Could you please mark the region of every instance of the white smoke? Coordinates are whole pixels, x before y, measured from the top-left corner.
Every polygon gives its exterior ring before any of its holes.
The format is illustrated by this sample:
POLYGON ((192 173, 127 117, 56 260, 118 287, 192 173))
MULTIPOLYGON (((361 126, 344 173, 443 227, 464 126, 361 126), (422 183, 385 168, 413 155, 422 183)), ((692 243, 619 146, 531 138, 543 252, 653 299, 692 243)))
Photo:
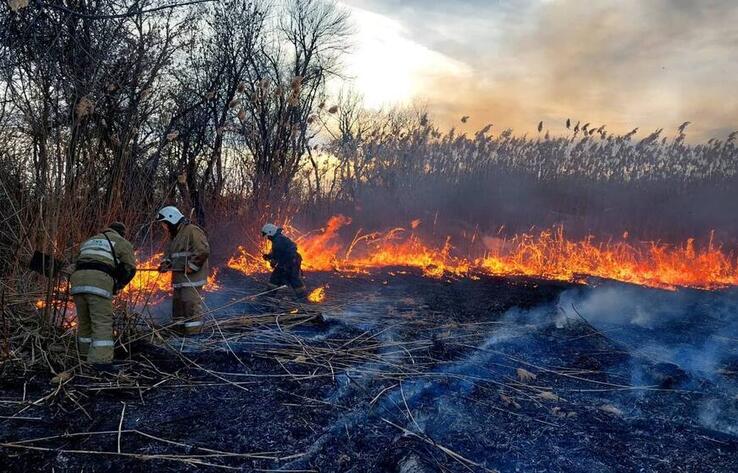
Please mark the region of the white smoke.
POLYGON ((738 337, 738 295, 735 291, 711 292, 684 290, 674 292, 619 285, 612 285, 603 287, 569 290, 561 294, 557 306, 566 322, 580 320, 579 314, 597 330, 615 342, 624 346, 635 356, 652 362, 671 363, 692 374, 713 377, 727 361, 738 359, 738 346, 735 342, 738 337))

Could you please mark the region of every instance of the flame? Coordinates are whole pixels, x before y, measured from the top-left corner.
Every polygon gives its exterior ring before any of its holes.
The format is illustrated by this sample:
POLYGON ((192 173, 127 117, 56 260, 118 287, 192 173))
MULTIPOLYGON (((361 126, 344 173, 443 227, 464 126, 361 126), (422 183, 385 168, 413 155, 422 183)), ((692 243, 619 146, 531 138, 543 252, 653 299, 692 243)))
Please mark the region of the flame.
MULTIPOLYGON (((158 299, 168 294, 171 290, 171 273, 160 273, 156 271, 138 271, 131 283, 120 293, 133 297, 137 297, 143 295, 150 295, 158 299)), ((219 269, 218 267, 212 269, 203 290, 207 292, 219 291, 220 286, 217 280, 219 269)), ((138 266, 141 268, 158 268, 163 257, 163 253, 158 253, 144 260, 139 260, 138 266)))
MULTIPOLYGON (((246 247, 238 246, 236 251, 236 255, 232 256, 227 263, 227 267, 237 270, 247 275, 269 271, 270 267, 267 261, 262 258, 261 255, 257 256, 247 251, 246 247)), ((263 253, 267 253, 269 249, 266 239, 261 249, 263 253)))
POLYGON ((507 250, 498 251, 477 261, 482 272, 496 275, 517 274, 572 281, 583 275, 616 280, 635 284, 668 289, 679 287, 690 287, 706 289, 714 289, 738 284, 738 262, 711 244, 698 251, 692 238, 679 247, 653 242, 641 245, 631 244, 624 241, 596 244, 592 236, 579 241, 569 241, 565 237, 562 227, 550 231, 545 231, 536 236, 526 235, 517 236, 510 241, 507 250))
MULTIPOLYGON (((133 279, 117 296, 135 304, 145 304, 158 305, 171 291, 171 274, 161 273, 157 271, 138 271, 133 279)), ((63 299, 58 296, 52 298, 52 307, 56 310, 65 310, 69 312, 69 318, 62 323, 63 327, 69 329, 77 326, 76 315, 71 297, 63 299)), ((220 268, 214 267, 211 272, 203 289, 206 292, 215 292, 221 289, 217 279, 220 268)), ((138 260, 138 268, 157 268, 164 256, 161 252, 148 258, 138 260)), ((56 288, 55 295, 68 294, 69 286, 68 281, 61 281, 56 288)), ((45 309, 47 305, 45 299, 39 299, 34 302, 34 306, 40 311, 45 309)))
POLYGON ((326 291, 325 287, 319 287, 310 292, 308 296, 308 301, 315 303, 320 303, 324 301, 326 296, 326 291))
MULTIPOLYGON (((303 235, 296 239, 301 254, 303 258, 303 269, 317 271, 327 271, 339 269, 339 252, 343 249, 338 236, 340 229, 350 224, 352 219, 341 215, 330 217, 325 228, 317 233, 303 235)), ((291 228, 287 228, 288 233, 296 233, 290 232, 291 228)))
MULTIPOLYGON (((351 236, 347 231, 352 219, 338 215, 329 219, 324 228, 305 234, 288 225, 284 231, 294 236, 303 257, 303 269, 310 271, 334 271, 348 277, 381 268, 417 268, 427 277, 439 278, 453 276, 477 279, 482 275, 510 276, 519 275, 566 281, 586 282, 588 276, 666 289, 685 287, 712 289, 738 285, 738 258, 724 251, 710 239, 706 246, 699 247, 693 238, 679 245, 656 242, 637 242, 625 231, 620 240, 601 242, 591 236, 578 240, 567 239, 562 227, 504 238, 502 226, 494 235, 483 236, 476 231, 460 240, 467 253, 477 250, 476 256, 464 255, 448 236, 440 245, 429 243, 417 233, 422 224, 420 220, 411 221, 408 229, 397 227, 384 232, 364 233, 360 229, 351 236)), ((140 271, 120 295, 136 304, 143 303, 158 304, 171 292, 171 275, 150 271, 140 271)), ((260 254, 269 250, 269 242, 265 240, 258 252, 250 252, 243 245, 227 263, 228 267, 249 275, 266 272, 271 268, 260 254)), ((218 279, 219 267, 214 267, 204 291, 217 291, 221 289, 218 279)), ((156 268, 162 258, 162 253, 140 260, 139 267, 156 268)), ((308 295, 309 301, 319 303, 326 299, 326 287, 318 287, 308 295)), ((47 306, 44 298, 35 302, 36 309, 43 310, 47 306)), ((68 302, 52 299, 53 308, 62 308, 68 302)), ((56 294, 67 294, 65 283, 61 283, 56 294)), ((394 276, 407 271, 393 269, 389 274, 394 276)))
POLYGON ((220 268, 216 267, 211 270, 211 274, 208 277, 207 282, 203 289, 206 292, 215 292, 220 291, 221 287, 217 279, 220 268))
MULTIPOLYGON (((584 277, 589 276, 666 289, 681 287, 712 289, 738 284, 738 261, 711 242, 705 247, 698 249, 693 238, 678 246, 655 242, 646 243, 633 241, 625 231, 621 241, 599 242, 592 236, 579 240, 568 240, 562 226, 532 234, 526 233, 503 239, 498 236, 478 238, 476 232, 467 239, 466 244, 484 245, 484 255, 476 257, 462 256, 452 244, 449 236, 441 247, 426 243, 414 230, 420 226, 420 220, 411 221, 410 230, 396 228, 380 233, 364 233, 357 231, 348 245, 342 244, 339 232, 352 222, 349 218, 339 215, 330 218, 324 229, 316 233, 301 235, 296 239, 303 258, 303 269, 310 271, 338 271, 345 274, 364 273, 377 268, 398 266, 419 268, 426 276, 439 278, 448 275, 477 278, 481 274, 505 276, 521 275, 566 281, 581 281, 584 277)), ((246 274, 264 272, 269 267, 241 247, 227 265, 246 274)), ((293 229, 287 229, 289 234, 299 234, 293 229)))
MULTIPOLYGON (((137 271, 134 277, 128 285, 123 289, 119 295, 135 302, 148 302, 156 304, 162 301, 165 295, 169 293, 171 289, 171 275, 154 271, 137 271)), ((158 253, 148 258, 140 259, 137 254, 138 268, 157 268, 161 262, 163 257, 163 253, 158 253)))
MULTIPOLYGON (((134 277, 131 281, 118 295, 136 303, 147 303, 155 305, 159 303, 171 292, 171 273, 160 273, 157 271, 137 271, 134 277)), ((146 258, 141 258, 137 254, 138 267, 147 269, 158 268, 163 258, 163 253, 157 253, 150 257, 146 258)), ((216 278, 220 269, 216 267, 212 271, 203 290, 207 292, 217 291, 221 288, 216 278)))
POLYGON ((50 300, 51 304, 47 304, 45 297, 41 297, 33 303, 37 310, 42 311, 48 307, 48 306, 55 311, 66 311, 70 308, 71 302, 71 298, 67 299, 64 295, 68 293, 69 289, 69 282, 63 280, 58 282, 52 292, 52 295, 50 300))

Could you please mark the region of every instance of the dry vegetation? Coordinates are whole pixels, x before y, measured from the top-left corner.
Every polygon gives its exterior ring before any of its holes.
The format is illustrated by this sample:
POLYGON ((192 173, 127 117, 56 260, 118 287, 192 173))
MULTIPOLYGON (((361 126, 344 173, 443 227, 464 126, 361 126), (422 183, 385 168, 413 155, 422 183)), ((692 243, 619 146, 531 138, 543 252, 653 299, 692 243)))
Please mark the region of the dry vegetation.
POLYGON ((403 224, 414 218, 436 219, 439 214, 465 229, 478 228, 494 232, 501 224, 523 232, 532 226, 545 227, 563 222, 574 233, 594 232, 598 236, 619 235, 626 230, 643 238, 677 241, 693 236, 703 237, 707 230, 716 229, 724 241, 734 237, 736 228, 732 218, 738 178, 738 149, 735 142, 738 132, 731 133, 725 140, 712 139, 702 145, 685 143, 688 122, 678 127, 671 136, 660 129, 640 138, 636 129, 622 135, 608 133, 605 125, 598 126, 566 120, 567 136, 551 136, 541 121, 536 136, 517 136, 509 129, 497 132, 491 123, 470 136, 439 129, 423 110, 401 110, 373 113, 361 109, 355 97, 342 97, 337 129, 330 151, 341 159, 338 167, 325 169, 324 178, 331 184, 323 187, 325 200, 360 204, 369 218, 387 219, 386 208, 392 208, 403 224))
POLYGON ((704 219, 688 210, 719 202, 712 224, 725 234, 732 232, 738 165, 734 132, 727 139, 694 145, 685 143, 686 123, 669 139, 659 130, 640 139, 635 131, 622 135, 610 134, 604 126, 568 122, 569 136, 550 136, 542 123, 536 136, 517 136, 509 129, 498 133, 490 124, 471 136, 439 130, 426 113, 410 110, 367 112, 350 93, 331 100, 326 90, 327 80, 340 77, 340 59, 346 50, 351 30, 346 13, 332 3, 316 0, 290 0, 284 11, 261 1, 188 2, 173 8, 166 3, 100 0, 85 2, 3 2, 0 18, 0 256, 2 320, 1 355, 30 367, 69 368, 68 362, 54 358, 50 347, 57 347, 65 313, 51 303, 65 286, 29 274, 24 263, 35 249, 69 260, 78 241, 114 218, 130 224, 136 244, 151 250, 150 217, 164 202, 175 202, 213 233, 216 252, 227 258, 233 245, 248 243, 257 222, 300 214, 306 219, 361 206, 364 220, 373 225, 395 218, 453 215, 461 227, 507 224, 514 227, 563 222, 611 232, 627 229, 664 238, 705 229, 704 219))

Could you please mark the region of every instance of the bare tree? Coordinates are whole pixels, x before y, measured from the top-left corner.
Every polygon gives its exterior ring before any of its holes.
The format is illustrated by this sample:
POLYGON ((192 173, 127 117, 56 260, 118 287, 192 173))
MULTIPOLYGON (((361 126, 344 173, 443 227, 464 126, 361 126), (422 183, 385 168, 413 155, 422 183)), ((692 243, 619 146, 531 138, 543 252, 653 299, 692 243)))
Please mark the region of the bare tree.
MULTIPOLYGON (((252 205, 258 209, 280 201, 283 208, 289 205, 290 185, 299 170, 305 155, 312 160, 310 142, 316 133, 314 116, 325 108, 325 86, 327 78, 338 73, 340 55, 346 51, 346 39, 350 33, 347 14, 334 4, 317 0, 292 0, 288 3, 286 16, 278 23, 277 36, 262 44, 248 72, 247 89, 248 100, 243 108, 242 131, 244 143, 251 159, 252 205)), ((272 212, 280 213, 280 209, 273 206, 272 212)))
MULTIPOLYGON (((34 177, 27 187, 33 197, 21 205, 30 215, 26 231, 35 247, 62 252, 102 220, 113 218, 138 220, 147 207, 146 196, 137 185, 143 157, 148 153, 152 124, 159 111, 160 95, 155 92, 162 82, 182 33, 191 19, 187 14, 174 14, 171 9, 159 11, 156 16, 131 8, 128 15, 116 16, 118 2, 100 0, 81 4, 77 9, 55 8, 46 4, 34 4, 18 12, 4 15, 0 20, 0 79, 6 99, 13 106, 5 108, 4 121, 11 124, 15 143, 22 145, 30 159, 22 158, 22 172, 34 177)), ((146 6, 145 2, 135 2, 137 6, 146 6)))
POLYGON ((188 205, 194 208, 199 221, 205 223, 204 201, 220 197, 225 184, 224 149, 229 139, 237 129, 239 121, 244 118, 243 106, 248 70, 253 67, 257 47, 263 40, 267 12, 261 4, 239 0, 231 0, 218 3, 208 7, 200 19, 202 28, 192 32, 192 50, 180 52, 182 66, 178 68, 171 94, 174 108, 167 132, 174 157, 172 169, 176 174, 169 177, 172 182, 179 176, 185 177, 178 181, 188 205))

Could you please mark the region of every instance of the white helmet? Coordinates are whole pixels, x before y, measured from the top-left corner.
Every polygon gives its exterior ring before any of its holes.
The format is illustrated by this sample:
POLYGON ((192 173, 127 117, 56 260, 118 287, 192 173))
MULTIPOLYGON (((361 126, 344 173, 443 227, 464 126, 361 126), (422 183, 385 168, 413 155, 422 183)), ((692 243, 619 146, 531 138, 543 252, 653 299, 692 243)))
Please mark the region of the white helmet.
POLYGON ((162 222, 167 222, 173 225, 177 225, 184 216, 179 209, 174 206, 167 206, 160 210, 157 217, 157 221, 162 222))
POLYGON ((267 223, 262 227, 261 232, 263 236, 272 237, 276 235, 279 229, 277 226, 271 223, 267 223))

